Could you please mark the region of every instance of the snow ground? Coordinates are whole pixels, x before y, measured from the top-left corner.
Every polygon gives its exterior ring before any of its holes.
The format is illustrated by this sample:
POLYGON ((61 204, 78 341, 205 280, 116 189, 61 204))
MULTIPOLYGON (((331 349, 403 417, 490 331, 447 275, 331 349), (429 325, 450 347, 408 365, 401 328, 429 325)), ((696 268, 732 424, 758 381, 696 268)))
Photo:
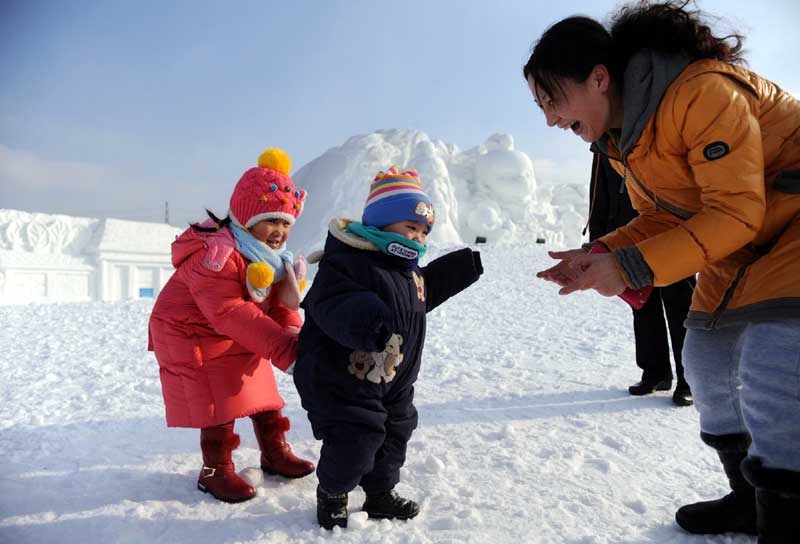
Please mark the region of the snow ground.
MULTIPOLYGON (((685 502, 719 497, 727 488, 714 453, 701 444, 695 409, 674 407, 667 392, 644 398, 629 397, 625 388, 640 377, 635 367, 630 310, 620 301, 586 293, 559 298, 556 287, 533 276, 549 262, 542 245, 518 245, 481 247, 486 273, 476 285, 432 313, 417 398, 421 424, 412 439, 398 491, 421 502, 421 515, 408 522, 369 522, 359 510, 364 494, 352 492, 350 528, 327 533, 315 524, 314 476, 295 481, 260 476, 256 443, 248 421, 238 421, 243 446, 235 452, 236 467, 258 482, 258 497, 239 506, 221 503, 195 489, 200 462, 198 430, 166 429, 156 360, 146 349, 146 327, 152 301, 14 306, 0 306, 0 393, 5 415, 0 422, 0 455, 5 462, 0 481, 0 543, 130 542, 167 543, 257 542, 270 543, 544 543, 599 544, 624 543, 751 543, 752 537, 725 535, 708 539, 686 534, 674 524, 674 510, 685 502)), ((293 427, 288 436, 297 454, 316 460, 319 450, 289 377, 276 372, 293 427)))

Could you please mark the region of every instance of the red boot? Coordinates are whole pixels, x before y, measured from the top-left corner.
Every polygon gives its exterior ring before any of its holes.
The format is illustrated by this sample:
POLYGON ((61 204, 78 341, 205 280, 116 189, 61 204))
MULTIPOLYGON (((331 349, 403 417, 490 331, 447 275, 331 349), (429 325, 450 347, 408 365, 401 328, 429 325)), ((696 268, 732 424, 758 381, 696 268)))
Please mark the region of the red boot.
POLYGON ((277 474, 289 478, 301 478, 313 472, 315 467, 313 463, 299 458, 293 454, 290 446, 285 440, 285 432, 291 427, 288 418, 282 417, 281 412, 278 410, 262 412, 251 416, 255 433, 261 452, 261 469, 268 474, 277 474))
POLYGON ((197 488, 204 492, 210 492, 213 496, 222 501, 232 503, 242 502, 255 497, 255 490, 236 473, 232 457, 232 451, 240 445, 240 437, 233 432, 233 422, 225 424, 201 429, 201 447, 203 458, 203 465, 198 480, 197 488))

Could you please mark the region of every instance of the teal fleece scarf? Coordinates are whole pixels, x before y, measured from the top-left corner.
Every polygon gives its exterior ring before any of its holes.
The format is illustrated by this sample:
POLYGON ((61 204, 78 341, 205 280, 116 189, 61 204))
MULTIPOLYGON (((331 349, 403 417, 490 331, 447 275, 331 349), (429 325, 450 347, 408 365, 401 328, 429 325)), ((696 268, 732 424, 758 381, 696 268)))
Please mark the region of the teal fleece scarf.
POLYGON ((426 246, 399 234, 392 232, 383 231, 376 227, 372 226, 366 226, 358 222, 348 223, 347 230, 352 233, 371 242, 377 246, 382 253, 407 260, 417 260, 422 258, 426 251, 426 246))

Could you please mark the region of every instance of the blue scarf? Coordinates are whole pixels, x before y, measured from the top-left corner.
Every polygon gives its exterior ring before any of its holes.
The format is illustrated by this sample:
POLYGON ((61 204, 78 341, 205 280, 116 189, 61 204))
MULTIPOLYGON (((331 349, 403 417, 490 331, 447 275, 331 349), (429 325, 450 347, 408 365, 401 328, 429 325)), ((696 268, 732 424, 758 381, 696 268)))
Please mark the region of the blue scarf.
MULTIPOLYGON (((239 251, 250 263, 262 262, 268 265, 272 270, 274 274, 273 284, 282 280, 285 274, 284 262, 291 264, 293 261, 293 254, 284 246, 280 249, 274 250, 266 244, 258 240, 250 234, 247 230, 243 229, 232 222, 229 226, 234 236, 239 251)), ((266 297, 270 290, 271 286, 261 289, 250 286, 248 281, 248 288, 252 288, 262 300, 266 297)))
POLYGON ((426 246, 399 234, 385 231, 373 226, 366 226, 358 222, 350 222, 347 227, 348 231, 375 244, 381 252, 387 255, 400 258, 409 261, 415 261, 422 258, 426 251, 426 246))

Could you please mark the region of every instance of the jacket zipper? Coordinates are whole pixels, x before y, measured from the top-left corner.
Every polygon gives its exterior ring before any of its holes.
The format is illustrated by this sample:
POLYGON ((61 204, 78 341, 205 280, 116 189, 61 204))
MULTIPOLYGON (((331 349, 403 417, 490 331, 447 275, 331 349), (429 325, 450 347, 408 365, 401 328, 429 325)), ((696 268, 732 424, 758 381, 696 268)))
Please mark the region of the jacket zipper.
POLYGON ((734 292, 747 268, 747 264, 738 270, 736 276, 733 281, 727 289, 719 306, 714 310, 712 320, 710 325, 710 329, 714 329, 722 314, 725 310, 732 297, 734 292))
MULTIPOLYGON (((593 175, 594 180, 593 187, 593 193, 590 197, 590 207, 589 212, 586 223, 582 231, 582 236, 585 236, 590 224, 591 219, 595 205, 598 188, 597 185, 600 166, 600 161, 599 154, 595 151, 595 157, 594 161, 595 165, 595 169, 593 175)), ((624 187, 624 180, 623 185, 624 187)))
POLYGON ((646 195, 654 204, 656 211, 663 210, 680 219, 686 220, 692 217, 695 213, 679 208, 679 207, 657 198, 654 193, 647 188, 638 178, 633 171, 631 166, 626 157, 621 160, 621 161, 625 167, 625 172, 630 171, 633 179, 646 195))

